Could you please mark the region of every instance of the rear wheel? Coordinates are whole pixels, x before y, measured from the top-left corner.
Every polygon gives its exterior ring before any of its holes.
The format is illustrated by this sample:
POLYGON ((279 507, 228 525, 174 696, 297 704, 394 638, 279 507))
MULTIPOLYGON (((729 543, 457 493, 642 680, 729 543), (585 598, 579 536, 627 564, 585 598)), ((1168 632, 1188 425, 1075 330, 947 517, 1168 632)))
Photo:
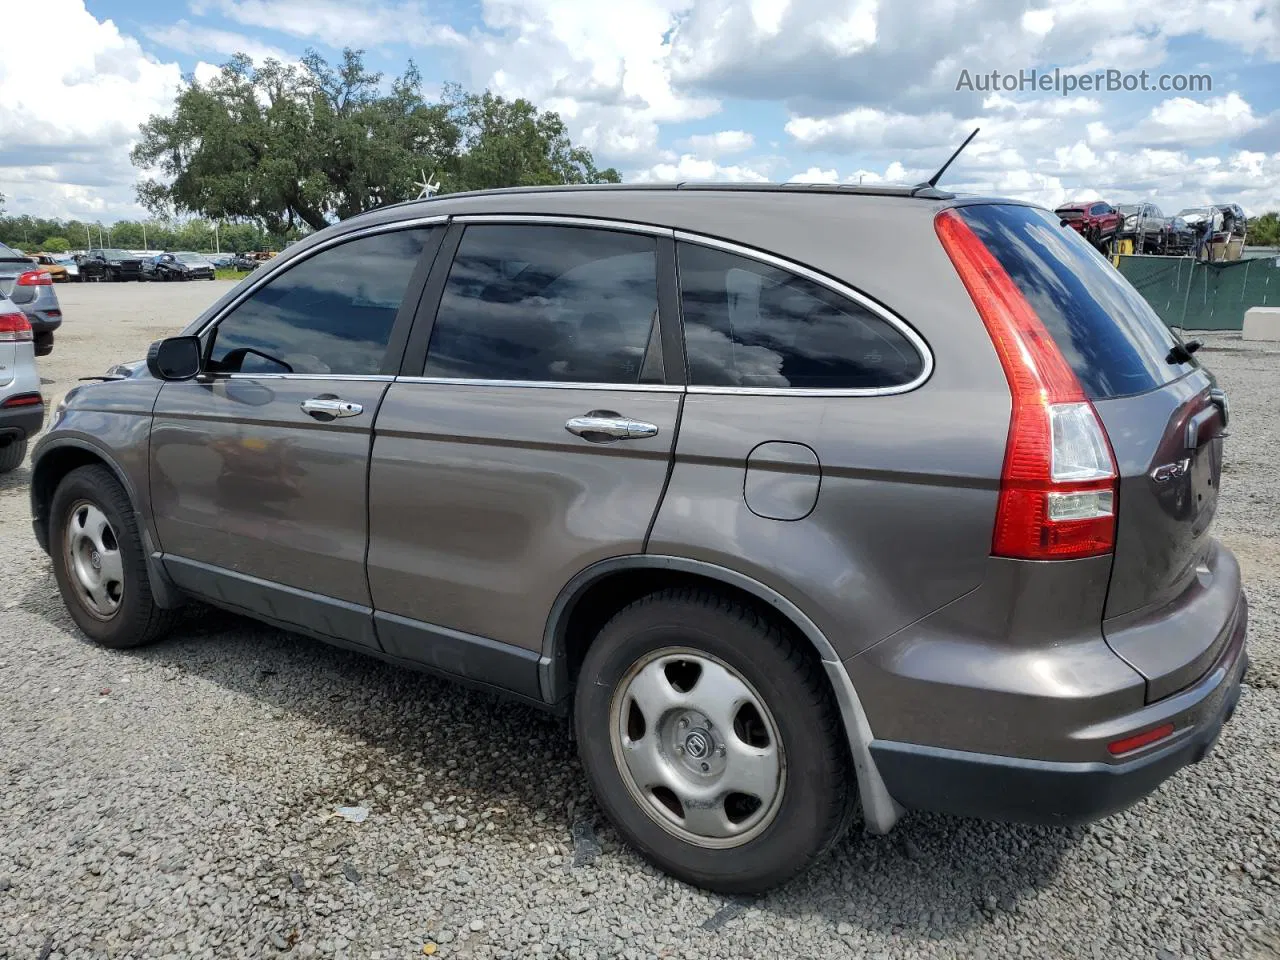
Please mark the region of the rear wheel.
POLYGON ((819 663, 789 633, 748 606, 703 590, 670 589, 642 598, 613 616, 586 653, 575 696, 575 725, 581 758, 599 802, 618 829, 649 860, 680 879, 713 890, 736 893, 758 892, 786 880, 826 852, 844 833, 856 793, 842 723, 819 663))
POLYGON ((21 440, 11 440, 5 445, 0 447, 0 474, 12 472, 22 463, 25 458, 27 450, 27 439, 21 440))
POLYGON ((142 645, 165 635, 177 618, 176 612, 159 609, 153 601, 146 565, 146 560, 133 509, 126 493, 109 469, 94 464, 71 470, 56 488, 51 507, 50 549, 55 576, 67 610, 80 629, 91 639, 104 646, 118 649, 142 645))

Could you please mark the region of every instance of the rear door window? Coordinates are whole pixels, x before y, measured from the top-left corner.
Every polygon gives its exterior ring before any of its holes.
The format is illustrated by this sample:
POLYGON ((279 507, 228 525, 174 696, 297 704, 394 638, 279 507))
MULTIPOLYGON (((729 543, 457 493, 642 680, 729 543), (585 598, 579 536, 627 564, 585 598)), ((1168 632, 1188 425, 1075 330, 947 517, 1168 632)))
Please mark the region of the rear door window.
POLYGON ((1072 368, 1090 399, 1101 399, 1146 393, 1174 380, 1198 366, 1198 362, 1171 363, 1166 359, 1178 340, 1139 293, 1076 232, 1062 227, 1058 218, 1039 208, 1009 204, 978 204, 959 207, 958 212, 998 260, 1032 306, 1072 368))
POLYGON ((885 389, 905 386, 918 378, 925 368, 922 356, 901 332, 871 310, 815 282, 769 264, 702 245, 682 242, 677 247, 690 385, 812 389, 885 389))
POLYGON ((430 337, 425 373, 428 377, 508 381, 634 384, 663 382, 658 320, 656 242, 653 237, 603 229, 542 225, 470 225, 466 229, 452 264, 430 337))

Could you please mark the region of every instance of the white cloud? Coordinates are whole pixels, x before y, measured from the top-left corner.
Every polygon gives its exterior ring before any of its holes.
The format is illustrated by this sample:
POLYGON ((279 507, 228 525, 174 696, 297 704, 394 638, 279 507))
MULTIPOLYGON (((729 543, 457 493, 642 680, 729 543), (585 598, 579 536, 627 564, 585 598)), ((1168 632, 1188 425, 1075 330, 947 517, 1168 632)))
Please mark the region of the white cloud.
POLYGON ((191 54, 206 52, 216 53, 227 59, 238 53, 244 53, 257 63, 269 58, 284 62, 292 62, 297 59, 279 48, 238 33, 202 26, 195 26, 185 20, 180 20, 173 24, 162 26, 154 25, 143 28, 143 33, 148 39, 174 50, 191 54))
POLYGON ((817 167, 810 167, 806 171, 791 176, 788 182, 801 183, 835 183, 839 181, 839 175, 835 169, 824 170, 817 167))
POLYGON ((135 174, 127 156, 140 124, 152 114, 169 110, 182 78, 177 64, 159 62, 144 53, 134 38, 122 34, 111 20, 100 22, 85 10, 83 0, 47 0, 39 10, 44 21, 57 26, 35 42, 30 31, 11 27, 0 31, 0 187, 9 210, 49 216, 119 216, 139 213, 132 194, 135 174))
POLYGON ((1259 127, 1263 122, 1254 115, 1252 108, 1237 92, 1231 92, 1225 96, 1202 101, 1179 97, 1165 100, 1151 110, 1150 114, 1126 135, 1125 140, 1141 144, 1210 145, 1241 136, 1259 127))
POLYGON ((694 135, 688 139, 687 146, 693 153, 715 157, 744 152, 751 149, 755 142, 753 134, 739 130, 728 130, 705 135, 694 135))
POLYGON ((456 30, 429 17, 426 5, 419 2, 353 4, 344 0, 192 0, 189 7, 194 15, 216 13, 247 26, 271 29, 306 40, 318 41, 334 47, 381 47, 404 44, 412 46, 462 45, 465 41, 456 30))
POLYGON ((691 154, 683 154, 674 162, 661 162, 653 165, 629 179, 639 182, 722 181, 735 182, 769 182, 768 173, 744 165, 722 166, 710 159, 701 158, 691 154))

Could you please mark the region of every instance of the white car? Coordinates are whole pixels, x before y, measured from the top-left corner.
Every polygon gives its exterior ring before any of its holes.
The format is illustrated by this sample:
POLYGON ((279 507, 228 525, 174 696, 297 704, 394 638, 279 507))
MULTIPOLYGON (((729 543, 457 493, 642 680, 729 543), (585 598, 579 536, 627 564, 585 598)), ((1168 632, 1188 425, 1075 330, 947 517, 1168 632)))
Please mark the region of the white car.
POLYGON ((40 390, 41 383, 36 364, 33 331, 27 316, 8 298, 0 296, 0 474, 7 473, 17 468, 25 459, 28 440, 42 428, 44 417, 44 402, 40 390))

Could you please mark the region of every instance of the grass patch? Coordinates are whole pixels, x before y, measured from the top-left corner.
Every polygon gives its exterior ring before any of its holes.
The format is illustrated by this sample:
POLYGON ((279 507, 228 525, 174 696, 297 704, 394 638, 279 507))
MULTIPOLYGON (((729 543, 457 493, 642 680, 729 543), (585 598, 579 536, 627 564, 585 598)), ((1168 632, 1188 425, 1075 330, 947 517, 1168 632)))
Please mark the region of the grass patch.
POLYGON ((244 271, 238 270, 228 267, 224 267, 215 269, 215 278, 219 280, 229 280, 238 281, 249 275, 250 271, 244 271))

